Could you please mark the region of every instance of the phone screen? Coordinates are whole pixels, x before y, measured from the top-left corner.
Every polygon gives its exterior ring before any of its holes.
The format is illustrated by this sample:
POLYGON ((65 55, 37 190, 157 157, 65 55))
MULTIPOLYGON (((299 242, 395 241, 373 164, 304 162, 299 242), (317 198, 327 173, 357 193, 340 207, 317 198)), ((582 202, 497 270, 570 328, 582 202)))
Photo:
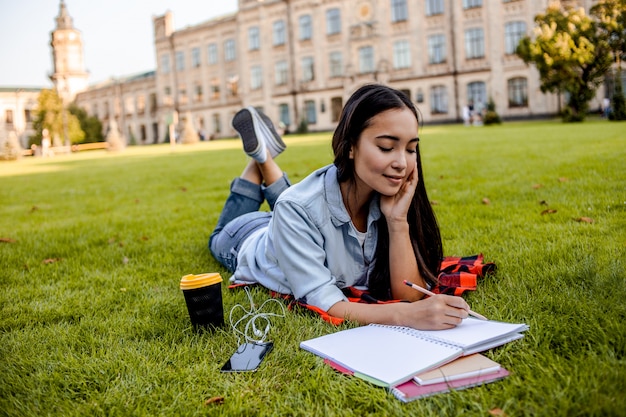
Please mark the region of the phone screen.
POLYGON ((263 344, 249 343, 245 343, 239 346, 237 350, 223 366, 221 369, 222 372, 230 372, 253 371, 257 369, 266 355, 273 349, 273 342, 268 342, 263 344))

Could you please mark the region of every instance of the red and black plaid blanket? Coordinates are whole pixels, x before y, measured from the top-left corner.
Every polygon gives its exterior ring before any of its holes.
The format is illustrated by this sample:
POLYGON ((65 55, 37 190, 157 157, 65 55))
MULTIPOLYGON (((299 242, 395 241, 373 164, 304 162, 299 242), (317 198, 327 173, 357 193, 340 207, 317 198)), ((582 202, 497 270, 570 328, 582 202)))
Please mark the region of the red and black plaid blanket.
MULTIPOLYGON (((442 261, 438 275, 438 283, 430 290, 434 293, 461 296, 465 291, 477 289, 478 278, 482 278, 486 275, 495 271, 496 267, 495 263, 484 263, 484 258, 482 254, 465 257, 445 257, 442 261)), ((331 316, 325 311, 296 299, 291 295, 278 293, 270 291, 271 297, 280 298, 286 300, 289 304, 290 309, 296 306, 303 307, 320 315, 325 321, 337 325, 343 323, 344 319, 331 316)), ((401 301, 402 300, 381 301, 374 298, 365 290, 361 290, 354 287, 347 287, 342 290, 350 302, 369 303, 369 304, 376 303, 381 304, 401 301)), ((235 284, 228 287, 231 288, 238 288, 246 284, 235 284)))

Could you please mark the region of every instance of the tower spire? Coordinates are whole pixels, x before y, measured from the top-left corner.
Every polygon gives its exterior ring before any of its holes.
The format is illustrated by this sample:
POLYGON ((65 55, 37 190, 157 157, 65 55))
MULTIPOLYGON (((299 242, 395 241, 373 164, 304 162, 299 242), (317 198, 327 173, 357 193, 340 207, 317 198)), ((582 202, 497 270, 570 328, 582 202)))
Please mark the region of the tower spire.
POLYGON ((73 20, 67 11, 67 7, 64 1, 65 0, 61 0, 60 3, 58 16, 56 18, 56 29, 73 29, 73 20))

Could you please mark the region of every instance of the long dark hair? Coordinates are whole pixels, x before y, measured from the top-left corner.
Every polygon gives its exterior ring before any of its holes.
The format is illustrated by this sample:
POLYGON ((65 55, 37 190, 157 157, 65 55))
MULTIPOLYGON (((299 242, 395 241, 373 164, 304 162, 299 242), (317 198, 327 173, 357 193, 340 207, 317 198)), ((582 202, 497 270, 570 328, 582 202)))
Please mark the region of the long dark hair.
MULTIPOLYGON (((387 110, 408 108, 415 116, 417 121, 421 124, 417 109, 404 93, 383 85, 371 84, 359 88, 349 99, 344 107, 337 127, 333 135, 332 144, 334 155, 334 164, 338 170, 338 181, 341 183, 346 181, 355 182, 354 162, 349 156, 351 148, 357 144, 362 131, 368 127, 373 117, 387 110)), ((427 196, 422 169, 420 152, 418 145, 416 156, 419 181, 407 216, 409 225, 410 236, 420 275, 430 284, 434 284, 443 254, 441 237, 433 209, 427 196)), ((378 224, 378 237, 375 268, 369 280, 369 291, 375 298, 384 299, 390 298, 389 238, 386 219, 382 216, 378 224)), ((408 281, 413 277, 407 277, 408 281)))

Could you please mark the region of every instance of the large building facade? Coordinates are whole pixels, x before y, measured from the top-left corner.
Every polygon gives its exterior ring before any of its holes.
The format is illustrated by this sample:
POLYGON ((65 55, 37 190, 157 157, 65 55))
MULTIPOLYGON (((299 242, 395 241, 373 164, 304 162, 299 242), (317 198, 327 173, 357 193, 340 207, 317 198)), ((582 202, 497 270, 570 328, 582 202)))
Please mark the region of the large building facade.
MULTIPOLYGON (((459 122, 464 105, 484 106, 492 98, 499 114, 506 119, 554 115, 561 109, 558 96, 540 93, 538 73, 514 54, 518 41, 533 30, 533 17, 548 7, 549 0, 264 0, 240 0, 238 13, 174 31, 171 13, 153 18, 157 69, 135 87, 136 79, 117 80, 109 85, 92 88, 77 96, 78 103, 107 123, 107 118, 115 117, 123 133, 138 138, 139 143, 165 142, 168 123, 178 114, 181 120, 190 116, 196 129, 205 137, 234 136, 230 120, 239 107, 251 105, 263 110, 276 122, 281 122, 291 131, 305 124, 309 131, 333 129, 346 98, 362 84, 377 82, 405 91, 417 105, 427 123, 459 122)), ((588 10, 594 1, 578 1, 588 10)))
MULTIPOLYGON (((63 0, 61 0, 55 29, 51 34, 54 68, 51 78, 58 92, 67 101, 72 99, 102 121, 106 130, 113 119, 128 143, 147 144, 167 141, 170 122, 190 119, 202 138, 235 137, 230 121, 241 106, 256 106, 291 131, 305 125, 309 131, 333 130, 344 103, 354 90, 365 83, 383 83, 404 91, 416 103, 426 123, 460 122, 463 107, 470 104, 481 108, 492 98, 499 114, 505 119, 539 117, 558 113, 562 100, 556 95, 540 93, 538 71, 526 65, 514 52, 518 41, 533 30, 535 15, 544 11, 551 0, 240 0, 237 13, 174 31, 172 13, 153 17, 154 44, 157 61, 155 71, 116 79, 87 87, 80 32, 75 28, 63 0)), ((590 9, 594 0, 566 1, 561 2, 590 9)), ((27 91, 11 91, 9 100, 24 96, 27 91)), ((7 122, 15 123, 20 118, 7 116, 7 122)))

